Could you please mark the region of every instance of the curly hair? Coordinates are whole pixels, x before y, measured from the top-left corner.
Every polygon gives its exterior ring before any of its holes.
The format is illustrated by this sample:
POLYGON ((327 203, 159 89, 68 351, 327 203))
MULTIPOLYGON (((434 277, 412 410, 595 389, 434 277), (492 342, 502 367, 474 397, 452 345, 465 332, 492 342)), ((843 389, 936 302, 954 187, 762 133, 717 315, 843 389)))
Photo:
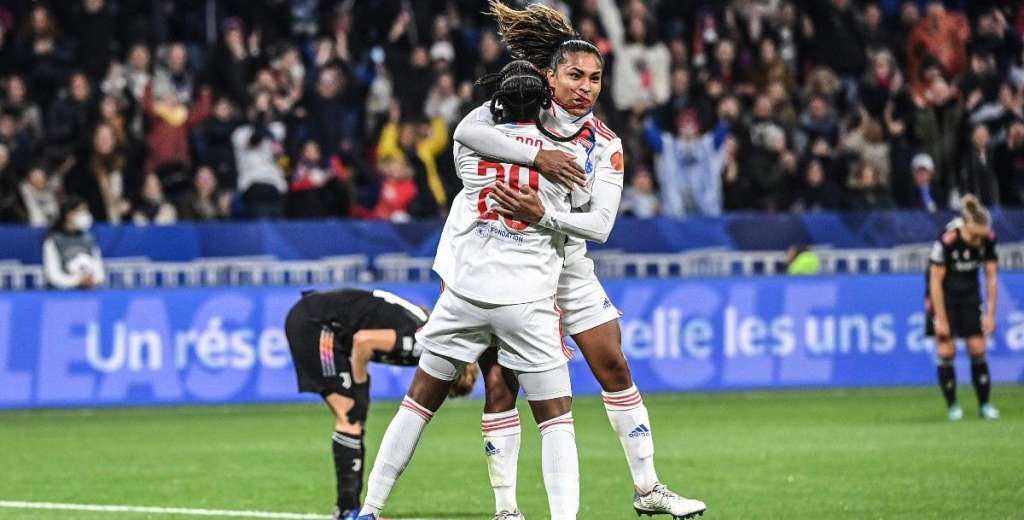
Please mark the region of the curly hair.
POLYGON ((541 4, 531 4, 519 11, 496 0, 490 0, 490 6, 487 13, 497 21, 499 28, 499 34, 514 58, 528 61, 539 69, 554 69, 560 64, 565 62, 569 53, 582 52, 593 54, 603 66, 603 57, 595 45, 582 39, 560 12, 541 4))
POLYGON ((553 141, 568 142, 577 138, 584 129, 583 126, 572 136, 559 136, 544 127, 539 118, 540 111, 552 107, 552 92, 539 68, 525 60, 514 60, 503 67, 499 73, 485 75, 475 83, 490 99, 490 111, 495 122, 500 123, 522 120, 532 120, 543 135, 553 141))

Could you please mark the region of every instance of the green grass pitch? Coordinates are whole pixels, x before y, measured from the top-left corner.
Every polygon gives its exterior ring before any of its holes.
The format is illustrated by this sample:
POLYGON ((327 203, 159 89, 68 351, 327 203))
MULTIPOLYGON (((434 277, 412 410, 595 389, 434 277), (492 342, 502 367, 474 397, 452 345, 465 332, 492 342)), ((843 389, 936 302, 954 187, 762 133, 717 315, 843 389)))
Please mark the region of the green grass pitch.
MULTIPOLYGON (((937 388, 654 395, 646 396, 654 427, 659 476, 674 489, 709 503, 708 519, 962 519, 1024 519, 1024 387, 1006 385, 995 387, 995 402, 1003 410, 1003 419, 990 423, 977 419, 971 387, 960 387, 966 415, 961 423, 947 423, 937 388)), ((332 422, 325 407, 313 403, 269 406, 26 411, 0 413, 0 500, 328 513, 333 499, 333 473, 328 449, 332 422)), ((492 502, 479 429, 480 400, 450 401, 435 417, 385 511, 388 517, 490 518, 492 502)), ((578 398, 574 412, 581 459, 582 491, 580 520, 635 518, 631 505, 631 485, 625 461, 598 398, 578 398)), ((523 408, 524 423, 519 482, 520 505, 531 520, 546 517, 546 502, 539 467, 539 436, 523 408)), ((0 508, 0 518, 144 519, 145 514, 38 511, 0 508)), ((381 401, 372 405, 367 444, 373 452, 398 403, 381 401)), ((172 520, 181 516, 151 515, 172 520)))

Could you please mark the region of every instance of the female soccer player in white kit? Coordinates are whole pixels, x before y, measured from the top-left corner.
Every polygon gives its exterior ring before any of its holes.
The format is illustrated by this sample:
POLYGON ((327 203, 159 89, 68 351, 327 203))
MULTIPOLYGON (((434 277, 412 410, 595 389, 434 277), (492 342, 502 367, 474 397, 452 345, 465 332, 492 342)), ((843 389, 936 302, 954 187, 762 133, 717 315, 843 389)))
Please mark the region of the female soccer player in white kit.
MULTIPOLYGON (((461 145, 455 145, 456 162, 464 185, 447 219, 434 265, 446 285, 428 321, 415 338, 424 350, 408 394, 386 432, 368 482, 368 491, 358 520, 376 520, 401 472, 410 460, 422 430, 442 403, 460 367, 475 360, 496 341, 500 344, 498 363, 514 372, 524 390, 542 434, 542 470, 549 500, 550 517, 555 520, 575 520, 579 504, 578 460, 571 411, 571 388, 555 296, 564 254, 565 234, 497 214, 491 195, 498 186, 507 185, 512 191, 521 188, 538 195, 548 206, 560 211, 569 211, 570 188, 546 180, 528 167, 494 162, 461 145)), ((502 70, 491 106, 500 131, 532 146, 564 149, 575 156, 580 146, 573 141, 578 135, 561 138, 543 130, 542 109, 550 106, 550 95, 541 72, 528 62, 515 60, 502 70)))
MULTIPOLYGON (((608 417, 623 446, 635 486, 634 507, 638 514, 668 514, 681 519, 704 513, 705 503, 680 497, 659 482, 653 460, 654 451, 650 421, 621 349, 619 317, 594 272, 593 262, 587 258, 584 239, 604 242, 612 230, 621 195, 624 167, 621 142, 591 111, 600 92, 603 61, 597 48, 579 38, 558 12, 537 4, 518 11, 493 1, 490 14, 498 20, 503 38, 514 56, 544 67, 557 104, 549 111, 563 133, 585 128, 579 139, 585 140, 584 182, 590 199, 582 212, 566 212, 547 206, 527 190, 520 193, 497 186, 498 214, 526 220, 570 235, 565 261, 558 285, 557 302, 563 314, 563 328, 575 339, 601 386, 608 417)), ((481 359, 488 394, 482 424, 489 471, 496 499, 496 520, 521 520, 515 496, 520 429, 515 400, 517 389, 510 388, 500 369, 486 370, 487 358, 481 359)), ((557 151, 536 150, 510 138, 494 128, 485 105, 467 116, 455 131, 455 140, 487 156, 519 164, 529 164, 546 174, 565 179, 573 177, 572 166, 576 158, 560 157, 557 151)))

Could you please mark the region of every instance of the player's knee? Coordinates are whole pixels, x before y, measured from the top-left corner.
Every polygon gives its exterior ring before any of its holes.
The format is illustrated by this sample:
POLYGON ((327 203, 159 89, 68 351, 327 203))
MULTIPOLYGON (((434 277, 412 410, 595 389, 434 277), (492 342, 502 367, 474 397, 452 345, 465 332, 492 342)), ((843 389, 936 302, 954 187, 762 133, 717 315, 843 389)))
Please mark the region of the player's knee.
POLYGON ((424 351, 420 358, 418 366, 422 371, 434 378, 442 381, 451 382, 455 380, 459 372, 466 363, 461 361, 431 353, 428 351, 424 351))

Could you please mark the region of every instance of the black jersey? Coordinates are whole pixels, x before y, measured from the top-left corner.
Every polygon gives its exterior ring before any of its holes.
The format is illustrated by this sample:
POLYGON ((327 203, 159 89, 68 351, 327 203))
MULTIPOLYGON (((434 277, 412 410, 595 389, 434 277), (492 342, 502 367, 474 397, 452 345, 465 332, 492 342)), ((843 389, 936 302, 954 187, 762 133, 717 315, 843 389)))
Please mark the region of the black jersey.
MULTIPOLYGON (((976 247, 969 245, 962 237, 960 227, 955 222, 934 241, 929 258, 930 264, 946 267, 946 274, 943 283, 945 298, 948 303, 951 298, 963 298, 980 299, 979 269, 985 262, 997 260, 995 233, 991 233, 976 247)), ((926 272, 926 296, 930 294, 930 286, 926 272)))
POLYGON ((391 352, 375 354, 374 361, 400 365, 415 365, 418 358, 418 349, 414 348, 413 335, 428 319, 426 311, 391 293, 380 290, 369 291, 358 289, 340 289, 331 291, 306 293, 302 300, 302 306, 309 319, 331 329, 337 336, 337 343, 343 352, 350 353, 353 335, 360 330, 377 329, 394 329, 398 335, 397 342, 391 352))

